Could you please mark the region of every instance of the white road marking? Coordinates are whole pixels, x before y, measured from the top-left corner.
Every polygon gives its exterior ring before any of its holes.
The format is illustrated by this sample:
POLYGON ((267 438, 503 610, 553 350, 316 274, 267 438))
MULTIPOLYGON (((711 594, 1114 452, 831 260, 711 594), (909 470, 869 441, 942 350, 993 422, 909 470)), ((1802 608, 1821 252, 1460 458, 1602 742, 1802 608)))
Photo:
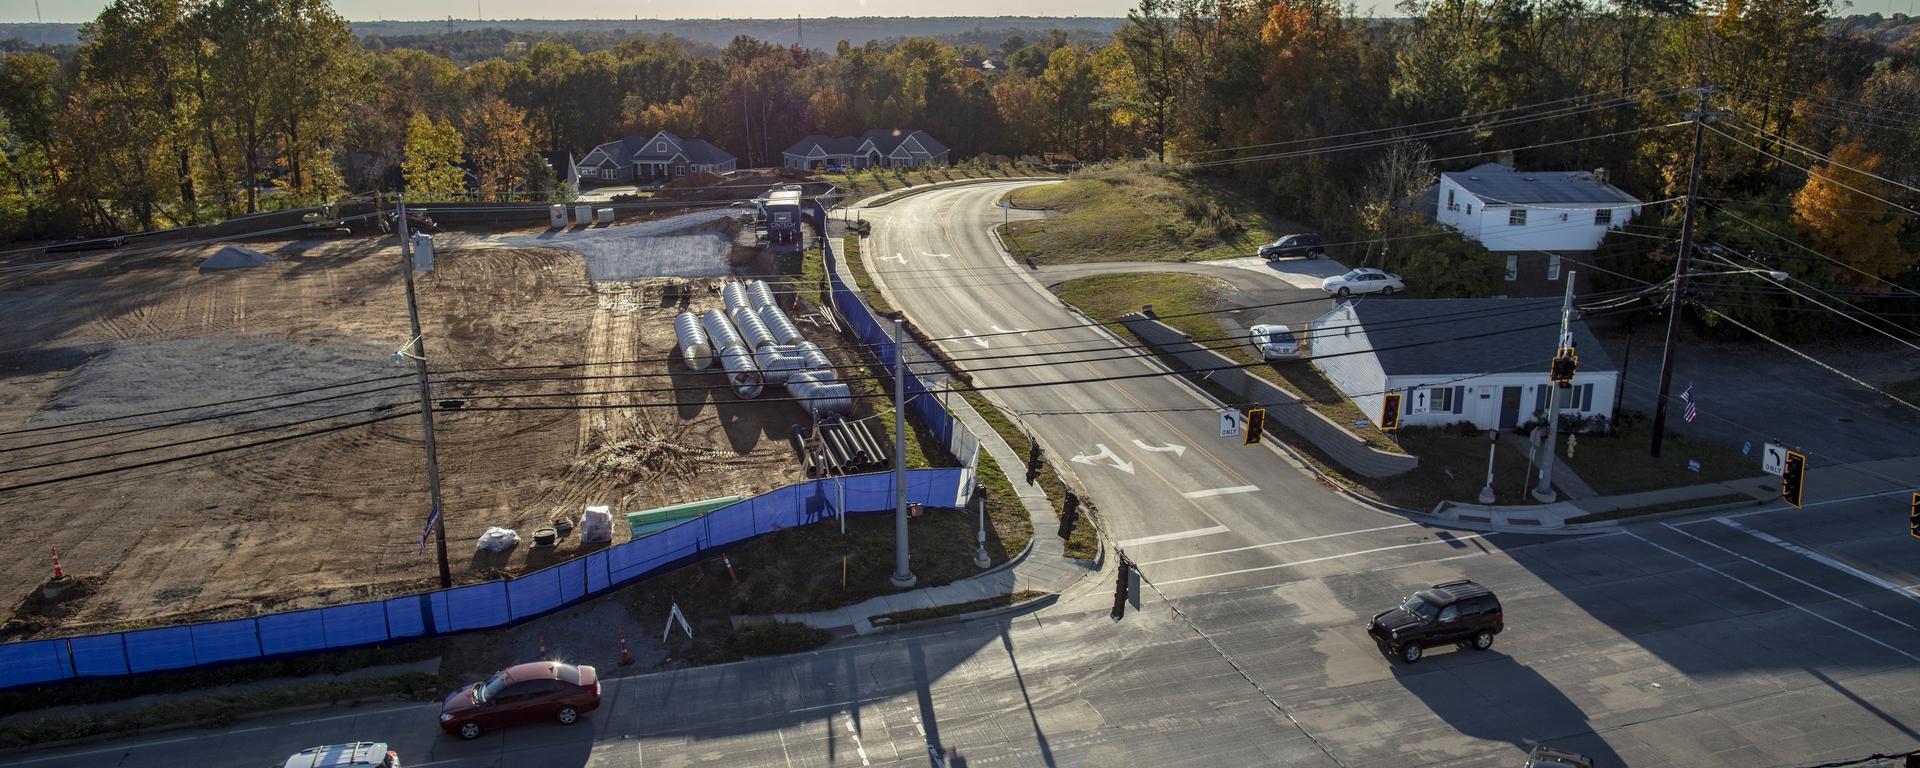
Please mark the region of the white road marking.
POLYGON ((1231 530, 1223 525, 1215 526, 1171 533, 1139 537, 1116 542, 1117 546, 1126 547, 1165 542, 1229 532, 1231 530))
POLYGON ((1910 591, 1914 588, 1910 586, 1904 587, 1864 571, 1803 546, 1748 527, 1732 519, 1718 519, 1722 524, 1774 545, 1874 584, 1912 600, 1920 601, 1920 596, 1910 591))
POLYGON ((1203 553, 1185 555, 1140 563, 1140 565, 1148 565, 1179 560, 1228 554, 1243 551, 1288 545, 1337 537, 1417 526, 1417 523, 1403 523, 1394 525, 1328 534, 1240 547, 1203 553))
POLYGON ((1886 491, 1862 494, 1846 497, 1809 502, 1797 509, 1790 506, 1772 507, 1682 522, 1676 525, 1697 525, 1725 519, 1736 519, 1756 515, 1795 511, 1892 495, 1904 495, 1910 493, 1910 489, 1897 489, 1886 491))
POLYGON ((1012 334, 1016 333, 1022 336, 1030 335, 1030 331, 1015 331, 1007 329, 1004 329, 996 325, 989 326, 992 331, 1001 334, 1012 334))
POLYGON ((1920 658, 1864 634, 1859 631, 1812 611, 1805 607, 1781 597, 1711 566, 1688 557, 1630 531, 1621 531, 1626 535, 1704 569, 1711 571, 1793 608, 1875 644, 1920 663, 1920 658))
POLYGON ((921 251, 919 255, 927 257, 935 257, 943 259, 950 259, 952 254, 942 253, 932 253, 921 251))
POLYGON ((982 348, 987 348, 991 344, 985 339, 974 335, 970 328, 962 328, 960 335, 966 338, 966 340, 975 344, 982 348))
POLYGON ((876 261, 881 261, 892 260, 904 265, 907 263, 907 258, 902 253, 896 253, 893 257, 880 256, 876 257, 876 261))
POLYGON ((1092 465, 1097 464, 1104 458, 1110 463, 1106 465, 1130 474, 1135 474, 1134 465, 1130 462, 1123 461, 1107 446, 1103 443, 1096 443, 1095 447, 1100 450, 1092 455, 1078 454, 1069 459, 1074 462, 1092 465))
POLYGON ((135 749, 198 740, 210 737, 203 735, 140 742, 135 744, 54 755, 17 761, 14 765, 21 765, 59 760, 63 760, 92 755, 127 752, 135 749))
MULTIPOLYGON (((1136 438, 1133 442, 1140 449, 1152 452, 1172 452, 1178 457, 1183 457, 1187 447, 1183 445, 1176 444, 1158 445, 1151 445, 1136 438)), ((1189 498, 1193 498, 1190 494, 1189 498)))
POLYGON ((776 729, 776 734, 779 738, 779 742, 782 750, 783 758, 786 764, 789 768, 793 765, 782 731, 776 729))
POLYGON ((862 766, 870 766, 871 764, 860 738, 860 736, 853 723, 853 719, 849 713, 843 711, 842 714, 848 714, 848 719, 845 724, 846 729, 851 736, 856 746, 856 751, 861 760, 862 766))
POLYGON ((389 713, 421 708, 420 704, 406 707, 399 707, 363 712, 359 712, 328 717, 296 721, 286 724, 296 726, 344 719, 380 715, 389 713))
POLYGON ((1662 524, 1668 529, 1706 545, 1749 562, 1815 590, 1912 630, 1915 626, 1877 611, 1839 594, 1823 588, 1775 568, 1689 533, 1669 524, 1662 524))
POLYGON ((1183 493, 1183 497, 1190 499, 1196 499, 1255 492, 1259 490, 1258 486, 1248 485, 1202 490, 1183 493))
POLYGON ((1382 552, 1441 543, 1455 543, 1472 539, 1482 539, 1493 534, 1472 534, 1451 538, 1382 547, 1279 564, 1237 570, 1158 582, 1163 585, 1169 585, 1200 580, 1293 567, 1382 552))

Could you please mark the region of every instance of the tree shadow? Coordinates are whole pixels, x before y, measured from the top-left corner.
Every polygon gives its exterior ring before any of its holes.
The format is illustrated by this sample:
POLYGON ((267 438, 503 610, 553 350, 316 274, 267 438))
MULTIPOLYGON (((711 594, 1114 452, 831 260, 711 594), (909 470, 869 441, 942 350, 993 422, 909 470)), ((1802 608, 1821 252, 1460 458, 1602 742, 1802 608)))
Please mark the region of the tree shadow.
POLYGON ((1619 755, 1599 736, 1583 710, 1535 670, 1495 649, 1480 651, 1443 646, 1429 649, 1430 655, 1414 666, 1382 657, 1383 663, 1391 664, 1394 678, 1458 733, 1481 739, 1508 742, 1524 753, 1542 742, 1576 751, 1595 760, 1596 765, 1625 765, 1619 755))

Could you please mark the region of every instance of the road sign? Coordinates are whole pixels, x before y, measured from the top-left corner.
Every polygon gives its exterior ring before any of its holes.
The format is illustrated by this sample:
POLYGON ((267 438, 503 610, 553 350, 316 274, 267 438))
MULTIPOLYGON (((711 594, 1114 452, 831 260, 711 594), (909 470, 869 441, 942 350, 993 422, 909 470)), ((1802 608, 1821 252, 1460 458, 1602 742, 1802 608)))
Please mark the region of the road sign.
POLYGON ((1239 435, 1239 417, 1236 411, 1221 411, 1219 415, 1220 419, 1219 428, 1220 438, 1226 438, 1233 437, 1239 435))
POLYGON ((1423 387, 1414 389, 1411 393, 1412 401, 1411 413, 1415 415, 1426 414, 1430 412, 1429 395, 1431 390, 1423 387))
POLYGON ((1769 442, 1763 446, 1762 461, 1763 472, 1776 476, 1782 476, 1784 469, 1787 450, 1775 443, 1769 442))
POLYGON ((1690 459, 1687 463, 1688 470, 1697 473, 1701 472, 1701 462, 1696 459, 1690 459))

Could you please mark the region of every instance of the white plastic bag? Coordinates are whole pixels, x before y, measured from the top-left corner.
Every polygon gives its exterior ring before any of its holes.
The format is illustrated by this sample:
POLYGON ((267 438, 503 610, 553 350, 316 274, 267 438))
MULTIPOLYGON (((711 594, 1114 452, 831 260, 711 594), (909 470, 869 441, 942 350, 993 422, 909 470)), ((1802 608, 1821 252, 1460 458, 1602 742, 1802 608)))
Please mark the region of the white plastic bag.
POLYGON ((514 530, 497 527, 489 527, 477 541, 477 549, 495 552, 502 552, 517 546, 520 537, 514 530))
POLYGON ((607 506, 601 506, 586 507, 580 528, 580 541, 584 543, 609 542, 612 538, 613 518, 607 506))

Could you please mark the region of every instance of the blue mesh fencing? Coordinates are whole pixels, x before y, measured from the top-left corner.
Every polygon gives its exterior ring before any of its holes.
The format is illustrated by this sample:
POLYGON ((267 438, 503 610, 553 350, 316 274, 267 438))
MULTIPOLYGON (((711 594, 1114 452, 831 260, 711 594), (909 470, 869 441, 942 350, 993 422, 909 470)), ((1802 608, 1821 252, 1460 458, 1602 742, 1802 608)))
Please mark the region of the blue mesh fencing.
POLYGON ((327 645, 323 621, 318 609, 266 615, 255 618, 263 655, 275 655, 325 649, 327 645))
POLYGON ((0 673, 16 685, 51 682, 69 677, 64 641, 53 640, 25 643, 0 645, 0 673))
POLYGON ((180 626, 129 632, 124 635, 126 653, 129 669, 133 672, 141 672, 188 668, 198 664, 192 649, 192 627, 180 626))
POLYGON ((244 659, 255 658, 261 655, 260 646, 255 618, 192 625, 188 626, 195 664, 205 664, 244 659))
MULTIPOLYGON (((66 648, 61 652, 68 653, 73 664, 72 672, 75 677, 101 677, 120 676, 130 674, 122 634, 77 637, 72 639, 23 644, 19 647, 47 644, 66 643, 66 648)), ((0 665, 0 670, 11 671, 17 666, 10 661, 0 665)), ((11 659, 3 652, 16 646, 0 646, 0 658, 11 659)))

